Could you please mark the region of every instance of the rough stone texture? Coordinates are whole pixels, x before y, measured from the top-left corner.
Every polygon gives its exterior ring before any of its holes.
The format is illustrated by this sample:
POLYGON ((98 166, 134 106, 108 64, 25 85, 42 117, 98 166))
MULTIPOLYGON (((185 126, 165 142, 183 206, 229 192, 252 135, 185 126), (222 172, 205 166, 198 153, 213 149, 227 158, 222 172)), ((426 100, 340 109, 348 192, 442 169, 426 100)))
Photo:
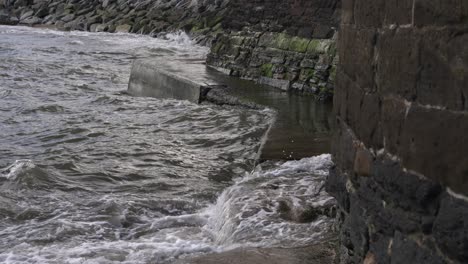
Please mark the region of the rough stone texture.
POLYGON ((212 47, 208 60, 209 64, 232 75, 257 81, 286 90, 292 90, 301 94, 310 94, 322 99, 332 98, 334 79, 337 60, 335 43, 339 17, 341 0, 259 0, 255 1, 245 0, 206 0, 202 1, 184 0, 138 0, 134 1, 114 0, 49 0, 37 1, 15 0, 5 0, 0 3, 0 24, 53 25, 62 30, 85 30, 95 32, 126 32, 157 35, 176 30, 183 30, 189 33, 198 43, 212 47))
POLYGON ((337 28, 341 5, 341 1, 337 0, 319 1, 320 0, 282 1, 269 0, 257 1, 241 0, 239 1, 231 1, 223 21, 223 26, 233 30, 228 34, 222 33, 218 35, 208 57, 208 63, 219 68, 227 69, 230 75, 258 81, 285 90, 290 90, 302 94, 308 94, 317 95, 321 100, 332 97, 337 62, 336 47, 337 28))
POLYGON ((335 136, 333 150, 336 167, 328 179, 327 190, 336 197, 340 205, 341 240, 340 259, 341 263, 468 263, 468 137, 464 136, 468 128, 468 106, 466 101, 468 85, 468 3, 463 0, 344 0, 342 4, 342 18, 338 52, 340 59, 337 72, 334 102, 337 129, 335 136))
POLYGON ((291 90, 304 94, 314 94, 324 99, 332 96, 337 57, 336 52, 336 36, 330 39, 311 39, 294 36, 284 33, 267 32, 265 33, 240 31, 240 32, 220 35, 211 49, 207 62, 215 67, 228 69, 230 75, 250 79, 285 90, 291 90))

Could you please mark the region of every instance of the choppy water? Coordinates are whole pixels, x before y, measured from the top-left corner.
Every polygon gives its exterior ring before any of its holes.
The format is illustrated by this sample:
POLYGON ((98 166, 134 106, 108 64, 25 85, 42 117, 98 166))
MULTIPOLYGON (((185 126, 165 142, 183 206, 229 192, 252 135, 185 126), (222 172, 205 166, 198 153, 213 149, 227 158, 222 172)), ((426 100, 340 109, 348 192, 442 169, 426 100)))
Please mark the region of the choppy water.
POLYGON ((260 142, 272 120, 273 112, 209 105, 198 105, 182 101, 132 97, 125 95, 132 59, 153 56, 163 61, 175 61, 181 58, 203 59, 207 52, 205 48, 193 46, 185 36, 170 35, 167 41, 137 35, 75 32, 58 32, 42 29, 0 26, 0 263, 165 263, 187 254, 220 251, 243 245, 260 246, 298 246, 310 244, 326 236, 331 222, 324 216, 302 223, 285 218, 280 212, 281 204, 287 201, 295 208, 319 207, 334 202, 323 190, 323 182, 331 163, 329 155, 282 163, 267 163, 253 169, 260 142))

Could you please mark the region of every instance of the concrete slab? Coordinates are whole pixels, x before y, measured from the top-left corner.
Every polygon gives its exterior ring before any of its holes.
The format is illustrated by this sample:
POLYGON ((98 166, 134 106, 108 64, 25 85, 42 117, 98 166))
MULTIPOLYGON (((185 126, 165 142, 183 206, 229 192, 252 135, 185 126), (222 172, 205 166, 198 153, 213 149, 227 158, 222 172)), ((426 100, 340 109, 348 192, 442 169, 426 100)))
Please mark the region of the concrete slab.
POLYGON ((206 68, 201 61, 193 61, 187 60, 168 63, 159 61, 155 59, 140 59, 134 61, 131 72, 128 89, 128 93, 134 96, 144 96, 167 99, 170 98, 200 103, 204 93, 211 87, 219 85, 214 79, 210 77, 208 73, 209 69, 206 68))

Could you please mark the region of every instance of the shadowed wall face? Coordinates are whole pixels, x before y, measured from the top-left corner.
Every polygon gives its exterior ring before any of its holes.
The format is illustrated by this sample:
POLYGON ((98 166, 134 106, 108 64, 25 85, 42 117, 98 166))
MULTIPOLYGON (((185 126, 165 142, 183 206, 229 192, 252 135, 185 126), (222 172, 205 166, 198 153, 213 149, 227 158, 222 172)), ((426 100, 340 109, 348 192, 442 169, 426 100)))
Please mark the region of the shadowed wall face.
POLYGON ((468 2, 464 0, 344 0, 342 4, 342 18, 338 48, 340 60, 338 68, 334 101, 337 129, 334 140, 335 172, 329 179, 327 189, 340 201, 342 230, 341 234, 343 262, 390 263, 425 263, 468 262, 468 142, 468 38, 468 2))

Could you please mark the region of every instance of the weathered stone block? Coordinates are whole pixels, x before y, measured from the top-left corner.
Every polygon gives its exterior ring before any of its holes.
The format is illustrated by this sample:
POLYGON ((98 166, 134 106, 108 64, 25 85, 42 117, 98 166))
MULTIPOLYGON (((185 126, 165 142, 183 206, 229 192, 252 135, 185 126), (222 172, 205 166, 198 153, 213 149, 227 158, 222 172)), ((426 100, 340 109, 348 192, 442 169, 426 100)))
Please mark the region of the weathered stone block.
POLYGON ((361 140, 367 147, 371 147, 374 149, 379 149, 383 148, 383 141, 381 121, 381 100, 379 95, 374 93, 365 93, 362 99, 362 103, 360 107, 360 113, 359 118, 356 129, 356 132, 361 140))
POLYGON ((131 25, 125 24, 124 25, 120 25, 116 27, 115 32, 120 33, 126 33, 130 32, 130 31, 132 27, 131 25))
POLYGON ((354 6, 354 15, 355 23, 358 27, 369 28, 377 28, 381 26, 385 17, 384 15, 385 9, 385 0, 356 0, 354 6))
POLYGON ((290 82, 289 80, 275 79, 267 77, 260 77, 257 81, 258 83, 267 85, 278 88, 285 91, 289 90, 290 86, 290 82))
POLYGON ((354 162, 354 166, 353 170, 356 175, 361 176, 371 176, 373 164, 373 158, 369 150, 367 149, 362 145, 361 145, 357 147, 357 149, 354 162))
POLYGON ((413 28, 400 28, 396 30, 386 30, 379 36, 377 49, 379 53, 377 82, 379 91, 384 95, 389 94, 396 94, 413 101, 416 97, 416 84, 419 79, 419 67, 420 51, 419 44, 420 40, 416 35, 413 28))
POLYGON ((341 119, 338 119, 337 127, 339 128, 334 134, 332 144, 332 150, 334 154, 335 163, 340 164, 340 168, 344 171, 348 171, 352 172, 354 164, 356 152, 356 138, 352 130, 347 127, 345 123, 343 123, 341 119))
POLYGON ((401 132, 401 141, 398 151, 398 155, 402 158, 403 164, 406 168, 419 172, 431 179, 441 182, 456 191, 461 193, 468 194, 468 137, 459 135, 464 131, 468 131, 468 114, 460 112, 454 112, 438 109, 429 108, 422 106, 412 106, 409 110, 401 132))
POLYGON ((468 206, 467 202, 456 198, 446 194, 442 200, 439 213, 435 222, 433 230, 438 246, 445 252, 462 263, 468 262, 468 206))
POLYGON ((342 234, 348 236, 351 244, 346 246, 351 249, 350 253, 352 254, 351 258, 354 259, 355 263, 360 263, 365 257, 369 248, 369 231, 368 226, 365 219, 362 217, 365 213, 362 207, 358 206, 359 199, 355 195, 351 193, 350 196, 350 211, 345 220, 343 224, 342 234))
POLYGON ((390 264, 391 262, 390 253, 391 255, 391 249, 393 242, 390 237, 379 233, 371 233, 369 236, 369 251, 363 264, 390 264))
POLYGON ((385 0, 385 19, 384 23, 386 26, 393 25, 408 25, 412 23, 413 1, 405 0, 385 0))
POLYGON ((343 119, 347 118, 346 117, 347 113, 346 114, 347 108, 347 96, 348 90, 353 88, 355 88, 350 86, 354 83, 352 83, 345 73, 340 69, 342 68, 338 68, 337 71, 336 81, 335 85, 333 101, 334 114, 343 119))
POLYGON ((445 28, 434 30, 425 30, 421 35, 421 41, 419 73, 419 80, 416 87, 417 93, 417 101, 423 104, 448 107, 449 109, 460 110, 464 110, 466 104, 463 95, 468 89, 468 44, 468 33, 466 29, 458 28, 445 28))
POLYGON ((356 81, 356 84, 363 89, 370 91, 375 90, 374 75, 374 48, 376 33, 376 31, 372 29, 359 29, 353 26, 343 26, 341 30, 339 41, 339 49, 340 65, 342 69, 351 79, 356 81))
POLYGON ((344 25, 354 24, 354 5, 356 0, 344 0, 342 1, 341 20, 341 24, 344 25))
POLYGON ((208 70, 205 65, 192 63, 188 68, 178 65, 165 64, 152 59, 141 59, 134 62, 132 68, 128 88, 129 94, 136 96, 145 96, 159 98, 171 98, 181 100, 187 100, 196 103, 201 102, 203 95, 209 87, 220 85, 209 75, 208 70))
POLYGON ((367 222, 370 227, 372 233, 378 232, 387 235, 391 235, 396 230, 398 230, 406 233, 421 232, 422 228, 422 224, 425 219, 418 213, 410 211, 406 211, 394 204, 393 200, 386 200, 382 186, 378 185, 372 177, 355 177, 355 179, 351 178, 354 183, 355 189, 355 198, 350 201, 355 203, 355 208, 359 208, 361 217, 367 222))
POLYGON ((348 89, 347 96, 347 110, 346 112, 347 114, 345 118, 346 123, 347 123, 354 132, 359 131, 359 126, 361 118, 361 109, 362 103, 364 96, 364 92, 360 89, 355 86, 353 86, 348 89))
POLYGON ((414 5, 414 24, 417 26, 443 25, 462 24, 466 23, 466 20, 468 16, 467 3, 465 0, 415 0, 414 5))
POLYGON ((408 106, 405 101, 401 98, 389 97, 384 97, 382 103, 382 110, 381 122, 384 145, 385 149, 395 156, 398 152, 401 140, 401 135, 404 124, 408 106))
POLYGON ((391 263, 400 264, 413 263, 417 263, 440 264, 447 263, 445 259, 437 255, 437 250, 432 246, 430 241, 415 241, 411 239, 405 234, 399 233, 401 232, 396 232, 393 240, 393 244, 391 248, 391 263))
POLYGON ((290 44, 288 50, 301 53, 305 53, 309 44, 310 40, 308 39, 301 38, 297 37, 293 37, 290 42, 290 44))
POLYGON ((428 179, 425 179, 410 172, 405 172, 399 162, 393 161, 389 157, 379 157, 374 165, 373 175, 375 180, 384 190, 383 195, 385 200, 389 201, 401 208, 407 211, 417 212, 422 215, 433 216, 436 214, 439 206, 438 201, 439 196, 442 191, 442 187, 438 184, 428 179))

